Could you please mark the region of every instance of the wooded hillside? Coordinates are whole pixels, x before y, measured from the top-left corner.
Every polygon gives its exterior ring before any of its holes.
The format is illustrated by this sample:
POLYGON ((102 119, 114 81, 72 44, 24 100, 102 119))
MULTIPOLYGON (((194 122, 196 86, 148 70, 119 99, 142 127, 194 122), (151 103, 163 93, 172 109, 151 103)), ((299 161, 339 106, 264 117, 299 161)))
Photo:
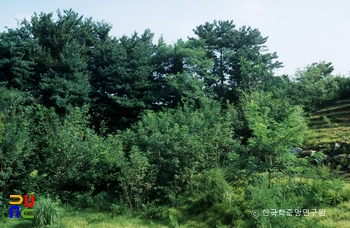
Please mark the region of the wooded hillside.
MULTIPOLYGON (((326 155, 331 149, 319 149, 333 145, 338 141, 314 140, 312 135, 321 115, 326 125, 336 122, 334 118, 341 118, 341 125, 348 123, 347 112, 333 117, 325 110, 330 105, 350 97, 350 79, 333 74, 333 64, 323 61, 309 64, 294 75, 275 75, 275 70, 283 66, 275 52, 269 51, 265 44, 267 39, 259 30, 248 26, 237 28, 233 21, 213 21, 197 26, 188 40, 168 44, 161 38, 155 40, 151 30, 120 37, 109 36, 112 25, 81 16, 72 10, 57 11, 57 21, 52 13, 34 13, 30 21, 23 20, 17 28, 11 28, 0 34, 0 195, 2 216, 8 218, 8 195, 13 194, 34 194, 38 203, 34 206, 36 215, 33 225, 64 224, 59 218, 60 213, 89 208, 108 214, 111 224, 114 216, 132 214, 173 227, 280 227, 330 227, 320 217, 292 216, 263 216, 264 209, 310 209, 335 208, 343 203, 349 208, 350 190, 338 175, 340 169, 344 173, 350 172, 350 147, 345 147, 343 162, 328 162, 326 155), (301 156, 295 151, 296 147, 315 150, 314 156, 301 156), (57 215, 57 219, 45 220, 45 202, 51 210, 46 216, 57 215)), ((350 132, 346 131, 340 140, 350 141, 350 132)), ((30 223, 22 219, 25 227, 30 223)))

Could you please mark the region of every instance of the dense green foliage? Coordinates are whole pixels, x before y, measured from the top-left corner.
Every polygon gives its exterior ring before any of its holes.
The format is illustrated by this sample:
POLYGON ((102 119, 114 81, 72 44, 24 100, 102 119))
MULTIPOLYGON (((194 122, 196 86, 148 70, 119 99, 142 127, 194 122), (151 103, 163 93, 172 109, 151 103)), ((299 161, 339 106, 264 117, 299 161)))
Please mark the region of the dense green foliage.
POLYGON ((35 207, 35 216, 33 222, 34 226, 37 227, 42 227, 42 226, 54 224, 59 218, 61 214, 61 210, 57 202, 55 202, 49 198, 41 198, 36 202, 35 207))
POLYGON ((272 227, 291 227, 297 223, 305 226, 316 225, 315 221, 295 217, 279 219, 268 217, 252 218, 251 211, 272 208, 308 208, 336 204, 348 199, 339 181, 328 178, 305 159, 291 153, 293 148, 302 145, 307 127, 304 110, 310 112, 334 100, 349 97, 350 79, 332 75, 333 65, 324 62, 314 63, 296 72, 295 76, 276 76, 273 71, 282 66, 275 53, 268 53, 265 44, 267 38, 262 36, 258 30, 247 27, 236 29, 232 21, 216 21, 197 26, 194 30, 195 37, 169 45, 161 38, 154 43, 154 34, 148 29, 141 34, 136 33, 118 38, 109 36, 111 25, 104 22, 95 22, 90 18, 85 19, 72 10, 57 11, 57 19, 50 13, 34 14, 30 21, 24 20, 19 27, 0 34, 0 195, 2 215, 6 216, 8 195, 34 193, 39 196, 34 224, 38 226, 54 223, 61 210, 50 198, 55 198, 67 206, 87 207, 110 212, 113 218, 115 213, 135 212, 147 217, 167 219, 173 228, 185 221, 187 214, 209 226, 272 227), (296 181, 296 178, 314 179, 310 182, 296 181))

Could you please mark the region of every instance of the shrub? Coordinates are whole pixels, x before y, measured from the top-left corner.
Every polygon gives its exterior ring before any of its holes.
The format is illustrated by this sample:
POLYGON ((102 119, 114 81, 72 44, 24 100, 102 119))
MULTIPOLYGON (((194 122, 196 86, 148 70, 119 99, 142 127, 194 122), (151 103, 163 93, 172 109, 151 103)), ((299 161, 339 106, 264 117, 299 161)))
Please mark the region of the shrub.
POLYGON ((203 98, 200 103, 200 107, 196 109, 195 104, 185 103, 183 107, 179 107, 175 109, 165 109, 160 112, 145 112, 141 119, 129 129, 121 133, 120 136, 123 143, 123 154, 117 162, 120 169, 117 179, 120 183, 123 200, 128 204, 130 208, 138 208, 149 201, 158 199, 162 199, 162 203, 172 202, 178 195, 184 192, 192 177, 200 172, 220 166, 228 161, 228 155, 239 143, 233 139, 232 122, 235 113, 232 106, 232 113, 228 113, 220 107, 220 103, 207 99, 203 98))
POLYGON ((267 174, 256 174, 253 178, 253 183, 246 188, 246 197, 247 205, 245 213, 247 222, 253 227, 319 227, 316 220, 309 221, 303 216, 297 216, 295 212, 296 209, 300 210, 304 208, 310 208, 307 204, 304 196, 300 196, 300 192, 308 192, 306 186, 297 186, 294 182, 288 187, 279 180, 275 180, 269 189, 269 182, 267 174), (287 216, 287 210, 292 208, 292 216, 287 216), (275 217, 273 212, 277 213, 275 217))
POLYGON ((171 225, 174 226, 175 222, 183 223, 188 220, 196 221, 200 223, 200 227, 212 227, 226 225, 230 225, 238 219, 243 219, 243 211, 241 207, 244 202, 243 190, 231 187, 224 177, 224 170, 222 169, 215 168, 210 170, 202 172, 193 176, 191 179, 190 184, 186 187, 186 191, 173 201, 174 208, 168 210, 168 217, 171 225))
POLYGON ((50 225, 54 223, 58 220, 61 215, 63 211, 58 202, 56 202, 49 198, 39 198, 36 202, 34 208, 35 206, 35 215, 33 221, 33 225, 36 227, 40 227, 46 225, 50 225))
POLYGON ((212 169, 208 171, 203 171, 203 172, 193 177, 186 191, 193 197, 193 199, 198 205, 207 206, 213 205, 215 203, 220 203, 224 201, 224 197, 233 190, 224 178, 223 170, 219 169, 212 169))

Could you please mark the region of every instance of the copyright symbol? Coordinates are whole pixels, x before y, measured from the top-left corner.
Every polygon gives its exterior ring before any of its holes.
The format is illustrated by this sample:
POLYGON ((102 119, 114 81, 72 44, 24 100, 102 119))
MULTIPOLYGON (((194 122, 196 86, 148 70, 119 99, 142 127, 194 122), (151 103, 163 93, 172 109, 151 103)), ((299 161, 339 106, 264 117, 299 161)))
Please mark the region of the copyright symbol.
POLYGON ((256 210, 255 210, 251 212, 251 214, 253 218, 257 218, 259 215, 258 211, 256 210))

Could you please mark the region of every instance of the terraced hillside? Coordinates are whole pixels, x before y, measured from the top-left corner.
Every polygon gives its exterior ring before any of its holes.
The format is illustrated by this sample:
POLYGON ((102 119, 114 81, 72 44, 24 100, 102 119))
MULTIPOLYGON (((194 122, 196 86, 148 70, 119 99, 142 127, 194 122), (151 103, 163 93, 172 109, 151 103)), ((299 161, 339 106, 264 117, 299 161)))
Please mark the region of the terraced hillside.
POLYGON ((309 128, 306 140, 305 139, 304 147, 309 148, 316 148, 320 145, 327 145, 344 142, 345 143, 350 143, 350 99, 336 101, 335 105, 331 105, 319 110, 313 115, 308 119, 309 123, 308 122, 309 128))

